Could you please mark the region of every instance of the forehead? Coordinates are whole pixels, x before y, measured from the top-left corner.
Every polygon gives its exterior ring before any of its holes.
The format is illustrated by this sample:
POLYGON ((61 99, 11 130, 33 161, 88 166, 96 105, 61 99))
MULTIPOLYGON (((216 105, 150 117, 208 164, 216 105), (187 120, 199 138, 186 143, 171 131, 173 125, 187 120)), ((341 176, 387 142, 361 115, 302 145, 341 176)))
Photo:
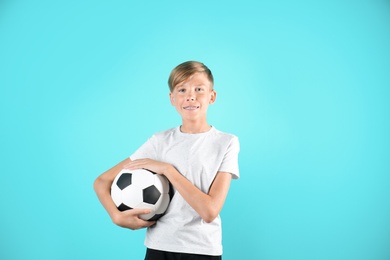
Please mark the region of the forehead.
POLYGON ((211 86, 212 85, 206 74, 202 72, 196 72, 187 79, 182 82, 178 83, 175 87, 175 88, 179 87, 192 86, 211 86))

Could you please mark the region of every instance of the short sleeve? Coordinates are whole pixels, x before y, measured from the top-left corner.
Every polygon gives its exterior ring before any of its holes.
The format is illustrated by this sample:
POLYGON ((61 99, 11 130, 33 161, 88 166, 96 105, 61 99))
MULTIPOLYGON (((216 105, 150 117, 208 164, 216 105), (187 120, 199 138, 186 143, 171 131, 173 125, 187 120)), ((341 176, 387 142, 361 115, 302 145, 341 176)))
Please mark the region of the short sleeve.
POLYGON ((237 180, 240 176, 239 172, 238 159, 238 155, 240 150, 240 146, 238 138, 235 135, 231 140, 229 145, 224 156, 223 160, 219 169, 220 172, 227 172, 232 174, 232 178, 237 180))
POLYGON ((141 159, 145 158, 156 159, 156 148, 155 150, 156 144, 156 138, 154 135, 150 138, 142 145, 129 157, 131 161, 132 160, 141 159))

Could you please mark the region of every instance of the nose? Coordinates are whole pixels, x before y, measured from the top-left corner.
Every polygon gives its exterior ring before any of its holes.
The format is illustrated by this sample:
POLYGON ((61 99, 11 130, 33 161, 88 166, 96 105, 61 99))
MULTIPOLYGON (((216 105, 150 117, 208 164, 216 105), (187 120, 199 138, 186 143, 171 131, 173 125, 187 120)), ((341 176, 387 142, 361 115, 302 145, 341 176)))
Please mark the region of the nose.
POLYGON ((188 94, 187 99, 187 101, 195 101, 195 95, 194 91, 190 91, 188 94))

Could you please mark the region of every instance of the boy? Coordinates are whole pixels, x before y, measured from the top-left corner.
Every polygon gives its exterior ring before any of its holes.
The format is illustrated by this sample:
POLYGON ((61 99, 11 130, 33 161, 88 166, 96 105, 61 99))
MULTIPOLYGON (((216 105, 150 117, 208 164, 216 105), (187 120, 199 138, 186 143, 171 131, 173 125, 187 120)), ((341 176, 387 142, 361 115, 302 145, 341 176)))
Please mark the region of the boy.
POLYGON ((182 259, 222 259, 222 241, 221 221, 219 216, 230 186, 230 181, 239 177, 238 162, 239 142, 236 136, 218 131, 207 123, 207 112, 208 106, 216 101, 216 92, 213 88, 213 77, 211 71, 202 63, 194 61, 188 61, 179 65, 171 72, 168 82, 170 89, 170 101, 182 118, 181 126, 155 134, 132 155, 97 178, 94 187, 98 197, 114 223, 122 227, 133 229, 148 227, 145 242, 147 249, 145 260, 182 259), (137 216, 149 213, 148 209, 134 209, 121 212, 117 209, 110 196, 110 187, 116 175, 122 168, 131 169, 144 168, 167 177, 175 189, 175 193, 165 215, 156 222, 142 220, 137 216))

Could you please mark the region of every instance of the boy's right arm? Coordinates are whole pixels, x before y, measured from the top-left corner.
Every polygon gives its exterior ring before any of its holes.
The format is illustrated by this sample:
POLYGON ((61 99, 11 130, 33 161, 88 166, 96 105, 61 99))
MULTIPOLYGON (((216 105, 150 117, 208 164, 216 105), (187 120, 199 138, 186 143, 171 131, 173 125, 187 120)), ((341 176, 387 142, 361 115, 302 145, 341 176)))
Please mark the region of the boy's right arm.
POLYGON ((101 203, 108 213, 112 220, 116 225, 134 230, 146 227, 153 225, 156 221, 146 221, 139 218, 138 216, 142 214, 146 214, 150 213, 150 209, 135 209, 127 210, 122 212, 118 210, 111 197, 110 191, 112 183, 116 176, 123 168, 123 166, 131 161, 129 158, 127 158, 99 176, 94 183, 94 189, 101 203))

